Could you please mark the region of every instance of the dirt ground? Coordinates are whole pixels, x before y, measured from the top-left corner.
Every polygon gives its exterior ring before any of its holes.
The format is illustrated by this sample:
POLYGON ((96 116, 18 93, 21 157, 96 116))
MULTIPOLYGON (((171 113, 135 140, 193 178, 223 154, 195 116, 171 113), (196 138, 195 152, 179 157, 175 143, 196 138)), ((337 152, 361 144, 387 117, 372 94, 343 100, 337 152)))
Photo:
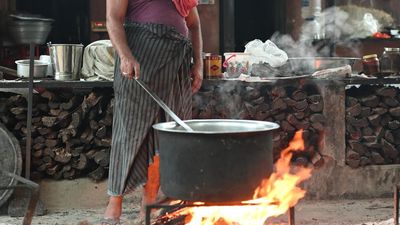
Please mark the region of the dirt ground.
MULTIPOLYGON (((355 200, 317 201, 301 201, 296 207, 295 215, 296 225, 373 225, 390 225, 394 223, 392 218, 393 212, 393 199, 385 199, 355 200)), ((88 209, 84 210, 70 209, 72 210, 54 211, 49 211, 47 215, 38 217, 34 217, 32 224, 35 225, 76 225, 83 221, 90 222, 82 224, 99 224, 99 220, 104 209, 88 209)), ((122 219, 126 225, 133 224, 132 221, 139 215, 139 209, 137 206, 137 201, 131 201, 124 204, 124 213, 122 219)), ((0 225, 8 225, 21 224, 22 218, 13 218, 6 216, 0 216, 0 225)), ((283 223, 287 222, 287 216, 284 215, 279 218, 273 219, 274 224, 277 222, 283 223)))

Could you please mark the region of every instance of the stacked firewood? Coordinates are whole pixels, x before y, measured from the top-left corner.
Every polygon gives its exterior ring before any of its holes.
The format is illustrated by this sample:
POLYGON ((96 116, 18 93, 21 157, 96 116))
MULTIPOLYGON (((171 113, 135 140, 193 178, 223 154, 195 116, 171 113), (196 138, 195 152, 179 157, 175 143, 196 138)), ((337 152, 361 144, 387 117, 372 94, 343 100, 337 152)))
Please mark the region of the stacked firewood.
MULTIPOLYGON (((56 179, 71 179, 83 176, 88 176, 95 180, 102 180, 107 174, 111 141, 111 133, 113 106, 113 100, 108 95, 95 92, 78 94, 69 91, 63 92, 57 92, 45 91, 40 94, 34 96, 32 124, 32 175, 36 177, 50 177, 56 179)), ((9 97, 1 99, 0 104, 0 119, 14 134, 20 140, 21 148, 25 148, 26 144, 27 131, 27 106, 25 98, 20 95, 13 95, 9 97)))
POLYGON ((369 165, 394 164, 400 163, 400 156, 399 152, 400 148, 400 99, 398 95, 399 89, 395 87, 387 86, 362 86, 360 87, 353 87, 347 90, 346 96, 346 138, 347 142, 346 153, 346 161, 349 166, 353 168, 369 165))
POLYGON ((324 125, 325 118, 323 114, 323 99, 318 90, 314 85, 307 85, 299 87, 289 86, 271 86, 259 84, 239 84, 230 86, 211 86, 206 89, 201 90, 194 99, 193 117, 203 119, 213 119, 224 118, 245 119, 276 122, 280 125, 280 129, 275 133, 274 142, 274 160, 278 159, 282 150, 287 147, 289 142, 293 137, 296 131, 302 129, 306 147, 305 151, 295 155, 295 162, 303 165, 312 164, 319 167, 324 160, 318 151, 320 135, 324 129, 324 125))

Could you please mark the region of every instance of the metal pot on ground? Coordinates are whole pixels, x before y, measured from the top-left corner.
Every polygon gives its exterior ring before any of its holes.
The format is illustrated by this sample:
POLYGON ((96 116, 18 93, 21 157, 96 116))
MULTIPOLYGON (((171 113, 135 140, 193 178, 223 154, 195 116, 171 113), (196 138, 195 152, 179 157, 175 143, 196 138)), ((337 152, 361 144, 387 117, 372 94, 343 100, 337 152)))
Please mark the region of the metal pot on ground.
POLYGON ((252 199, 255 190, 265 178, 269 177, 273 170, 272 142, 273 132, 279 125, 271 122, 244 120, 224 120, 191 120, 185 121, 195 132, 188 132, 174 122, 161 123, 153 126, 157 132, 159 138, 160 160, 160 176, 161 188, 166 195, 172 198, 190 201, 219 202, 237 202, 252 199))

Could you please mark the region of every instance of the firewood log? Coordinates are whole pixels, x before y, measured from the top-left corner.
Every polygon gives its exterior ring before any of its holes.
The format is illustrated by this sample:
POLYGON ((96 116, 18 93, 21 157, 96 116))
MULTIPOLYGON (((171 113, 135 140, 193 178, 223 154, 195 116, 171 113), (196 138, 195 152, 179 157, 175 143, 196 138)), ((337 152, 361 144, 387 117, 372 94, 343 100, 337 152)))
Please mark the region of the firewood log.
POLYGON ((363 166, 369 165, 371 164, 371 160, 370 158, 365 156, 361 156, 360 159, 360 166, 365 167, 363 166))
MULTIPOLYGON (((351 152, 352 151, 356 152, 360 155, 365 155, 368 150, 365 148, 363 144, 358 141, 351 140, 349 141, 348 142, 351 152)), ((349 152, 348 150, 347 152, 349 152)))
POLYGON ((56 121, 57 121, 57 117, 47 116, 43 116, 45 117, 42 117, 43 126, 44 125, 47 127, 53 127, 56 121))
POLYGON ((371 95, 361 98, 361 103, 364 107, 365 106, 369 107, 374 108, 378 106, 380 102, 379 98, 375 95, 371 95))
POLYGON ((60 140, 58 139, 46 139, 45 144, 47 147, 52 148, 53 148, 59 145, 60 144, 60 140))
POLYGON ((396 117, 400 117, 400 107, 397 107, 389 109, 390 116, 391 115, 396 117))
POLYGON ((54 150, 55 154, 54 160, 62 164, 67 164, 70 160, 72 157, 71 153, 65 150, 65 148, 58 148, 54 150))
POLYGON ((322 102, 317 102, 309 104, 309 107, 312 112, 321 112, 323 111, 323 107, 324 107, 322 102))
POLYGON ((92 130, 98 130, 100 126, 98 122, 94 120, 90 120, 89 125, 92 130))
POLYGON ((107 167, 109 165, 110 155, 109 150, 105 149, 104 150, 98 151, 94 154, 93 158, 96 163, 103 167, 107 167))
POLYGON ((391 120, 393 121, 389 121, 387 125, 388 128, 392 130, 395 130, 400 128, 400 121, 396 120, 391 120))
POLYGON ((88 165, 88 161, 86 155, 84 154, 80 154, 78 159, 73 162, 71 166, 76 169, 79 170, 84 170, 86 169, 88 165))
POLYGON ((314 168, 321 168, 323 166, 325 162, 324 163, 324 158, 320 155, 321 154, 317 152, 316 155, 315 153, 311 159, 311 163, 313 164, 314 168))
POLYGON ((292 99, 294 99, 296 101, 301 101, 307 99, 307 97, 308 97, 306 92, 302 90, 297 90, 293 92, 292 95, 292 99))
POLYGON ((98 166, 97 169, 96 169, 88 174, 89 177, 96 181, 98 181, 102 179, 103 179, 104 176, 106 171, 105 170, 102 166, 98 166))
POLYGON ((382 144, 382 147, 384 155, 390 157, 392 159, 396 159, 398 157, 399 153, 395 146, 388 141, 387 141, 384 139, 381 140, 382 144))
POLYGON ((46 127, 38 127, 37 130, 39 134, 43 136, 44 135, 49 134, 52 130, 50 128, 46 127))
POLYGON ((24 114, 26 113, 27 109, 24 107, 14 107, 10 109, 10 112, 15 115, 24 114))
POLYGON ((281 86, 274 86, 276 87, 272 88, 271 92, 271 96, 273 96, 279 98, 283 98, 287 96, 287 93, 285 88, 281 86))
POLYGON ((52 109, 59 109, 61 103, 60 102, 56 102, 50 101, 48 103, 49 108, 52 109))
POLYGON ((358 168, 360 165, 360 155, 356 152, 352 151, 348 151, 350 152, 347 152, 346 157, 346 164, 350 166, 352 168, 358 168))
POLYGON ((372 111, 370 107, 361 107, 361 111, 359 115, 361 117, 367 117, 371 115, 372 113, 372 111))
POLYGON ((346 103, 346 107, 351 107, 357 104, 358 104, 359 100, 358 102, 358 99, 350 96, 346 96, 345 103, 346 103))
POLYGON ((383 100, 383 102, 386 106, 391 107, 395 107, 399 105, 399 101, 397 99, 390 97, 385 97, 383 100))
POLYGON ((47 99, 49 101, 55 100, 56 99, 56 95, 53 93, 49 91, 43 91, 45 92, 41 93, 41 97, 47 99))
POLYGON ((53 149, 54 148, 45 148, 43 152, 44 157, 45 156, 50 156, 48 157, 53 158, 55 157, 55 153, 53 149))
POLYGON ((380 96, 392 98, 396 97, 398 92, 396 88, 392 87, 383 87, 376 90, 376 94, 380 96))
POLYGON ((383 164, 385 161, 385 159, 377 152, 371 152, 371 154, 372 162, 377 165, 383 164))
POLYGON ((35 150, 39 150, 45 148, 45 144, 43 143, 38 143, 34 144, 32 148, 35 150))

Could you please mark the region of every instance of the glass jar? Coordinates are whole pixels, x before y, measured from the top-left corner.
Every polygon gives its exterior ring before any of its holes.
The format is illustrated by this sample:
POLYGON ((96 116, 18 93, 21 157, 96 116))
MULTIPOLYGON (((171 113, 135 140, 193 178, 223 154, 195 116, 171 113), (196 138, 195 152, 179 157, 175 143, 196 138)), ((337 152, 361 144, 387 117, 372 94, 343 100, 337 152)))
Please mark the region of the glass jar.
POLYGON ((364 74, 369 75, 377 75, 380 71, 380 63, 378 58, 376 54, 370 54, 372 55, 367 55, 363 56, 363 68, 364 74))
POLYGON ((222 56, 218 55, 210 54, 212 53, 206 53, 204 56, 204 72, 206 79, 217 79, 222 78, 222 56))
POLYGON ((380 59, 380 64, 381 72, 384 73, 389 73, 391 74, 400 72, 400 48, 384 48, 384 51, 380 59))

